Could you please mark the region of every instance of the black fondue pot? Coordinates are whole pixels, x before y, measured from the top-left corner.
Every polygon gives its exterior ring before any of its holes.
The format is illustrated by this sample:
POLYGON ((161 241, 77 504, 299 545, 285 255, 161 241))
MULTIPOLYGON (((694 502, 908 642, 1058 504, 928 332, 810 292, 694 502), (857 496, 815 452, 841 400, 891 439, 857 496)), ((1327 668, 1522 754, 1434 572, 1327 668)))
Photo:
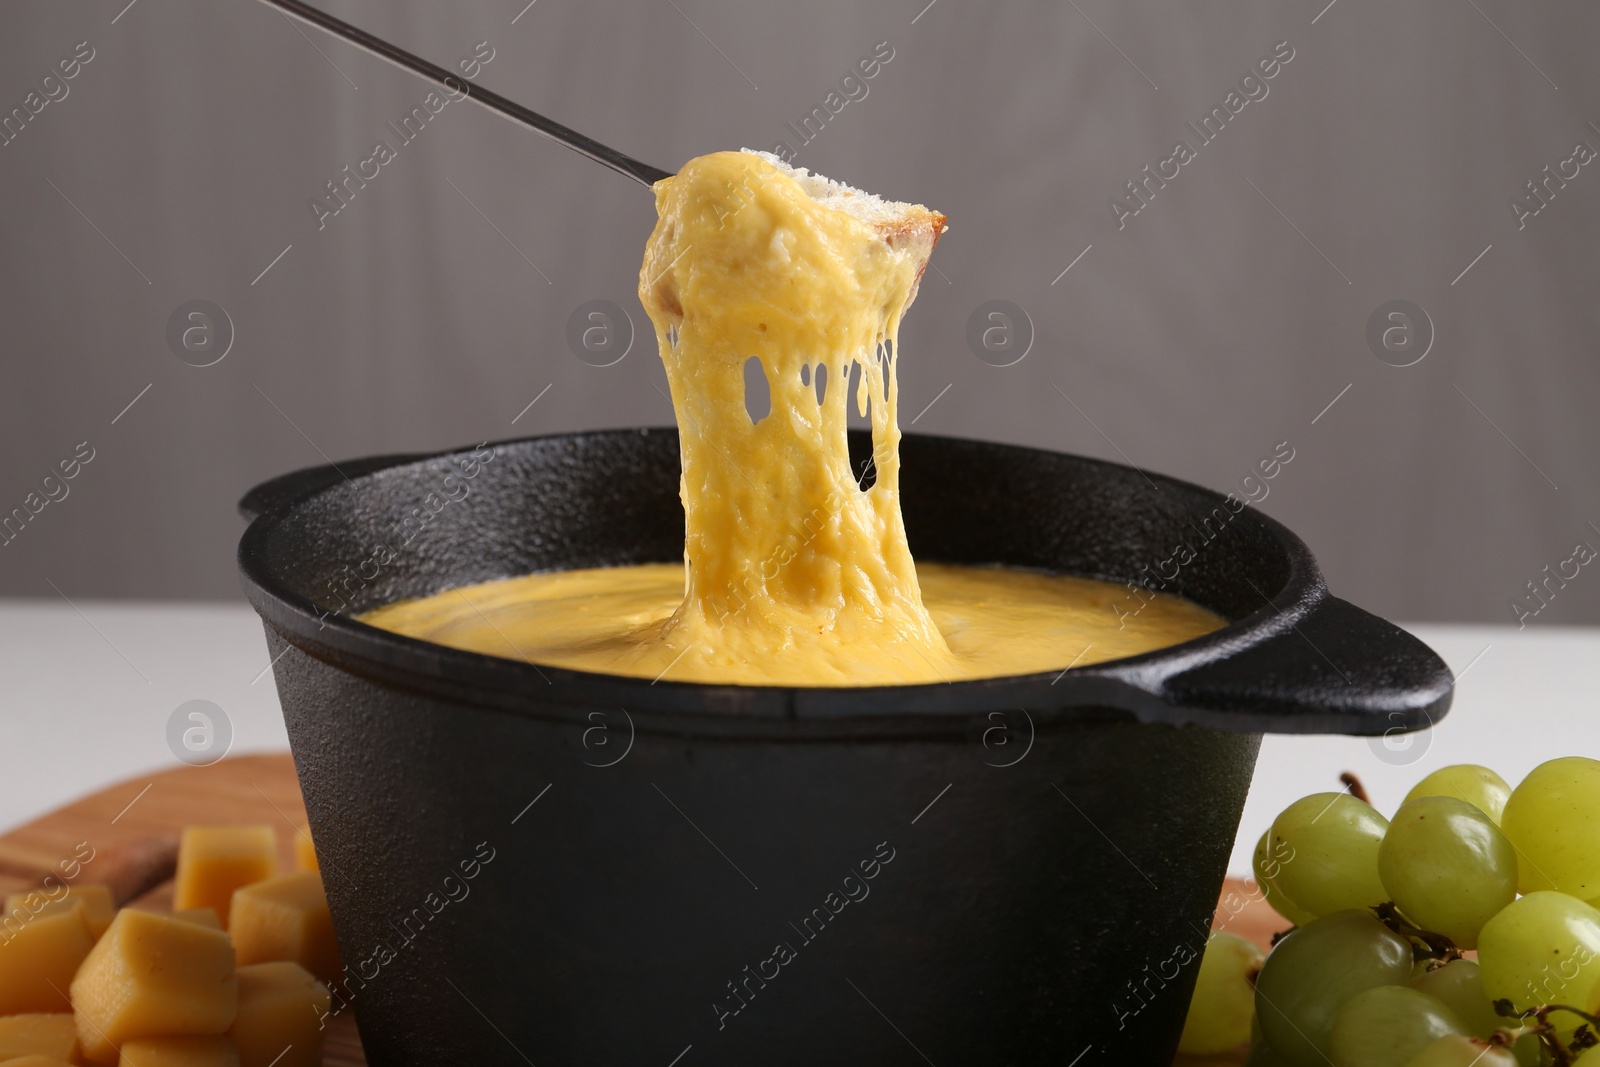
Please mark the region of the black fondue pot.
POLYGON ((398 599, 535 571, 682 560, 684 524, 675 429, 561 434, 430 456, 385 456, 288 474, 249 493, 239 558, 245 592, 264 620, 275 676, 346 968, 333 1005, 355 1013, 371 1064, 708 1065, 1165 1065, 1171 1060, 1264 732, 1380 735, 1434 724, 1450 705, 1452 677, 1436 653, 1398 628, 1331 595, 1307 546, 1281 525, 1212 491, 1117 464, 1020 447, 914 435, 902 441, 904 521, 918 560, 1004 565, 1123 580, 1176 572, 1168 587, 1226 617, 1226 629, 1162 651, 1060 672, 955 683, 855 689, 711 685, 599 675, 463 652, 372 628, 352 616, 398 599))

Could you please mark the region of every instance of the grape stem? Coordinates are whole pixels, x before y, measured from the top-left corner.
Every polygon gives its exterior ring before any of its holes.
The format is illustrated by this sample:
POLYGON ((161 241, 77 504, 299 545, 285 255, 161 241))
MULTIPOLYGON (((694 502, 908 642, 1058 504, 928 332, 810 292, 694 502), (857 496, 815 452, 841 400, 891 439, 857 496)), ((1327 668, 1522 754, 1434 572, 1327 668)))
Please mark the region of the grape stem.
POLYGON ((1414 950, 1420 950, 1419 958, 1429 957, 1445 962, 1462 957, 1462 953, 1447 936, 1422 929, 1405 919, 1393 902, 1387 902, 1372 909, 1377 918, 1393 931, 1413 942, 1414 950))
POLYGON ((1506 1017, 1535 1020, 1535 1024, 1515 1033, 1508 1029, 1496 1033, 1509 1035, 1512 1041, 1528 1032, 1534 1032, 1551 1055, 1554 1067, 1573 1067, 1577 1054, 1598 1043, 1591 1027, 1600 1027, 1600 1019, 1588 1012, 1568 1005, 1552 1004, 1518 1012, 1509 999, 1499 999, 1493 1005, 1497 1013, 1506 1017), (1554 1011, 1567 1011, 1585 1020, 1575 1031, 1570 1046, 1562 1043, 1557 1036, 1555 1027, 1548 1022, 1548 1014, 1554 1011))
POLYGON ((1349 793, 1357 799, 1370 805, 1370 797, 1361 780, 1352 772, 1347 771, 1340 774, 1340 782, 1345 785, 1349 793))

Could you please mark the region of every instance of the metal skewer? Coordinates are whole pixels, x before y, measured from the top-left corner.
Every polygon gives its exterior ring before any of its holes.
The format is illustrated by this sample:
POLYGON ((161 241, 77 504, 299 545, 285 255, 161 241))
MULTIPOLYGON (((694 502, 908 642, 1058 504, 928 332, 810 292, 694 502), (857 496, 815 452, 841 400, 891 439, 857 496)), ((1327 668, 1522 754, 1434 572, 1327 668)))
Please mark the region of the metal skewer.
POLYGON ((390 63, 444 87, 454 94, 463 94, 488 109, 647 186, 673 174, 634 159, 485 88, 473 84, 447 70, 378 38, 354 26, 298 0, 261 0, 266 4, 306 23, 343 39, 390 63))

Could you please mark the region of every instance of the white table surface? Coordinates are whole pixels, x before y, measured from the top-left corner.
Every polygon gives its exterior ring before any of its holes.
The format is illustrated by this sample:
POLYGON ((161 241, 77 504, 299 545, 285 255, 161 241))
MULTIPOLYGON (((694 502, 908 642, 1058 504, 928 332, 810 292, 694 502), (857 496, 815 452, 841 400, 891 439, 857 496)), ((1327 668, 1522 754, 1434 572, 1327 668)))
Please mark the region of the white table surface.
MULTIPOLYGON (((147 771, 179 765, 166 744, 168 718, 179 705, 196 698, 212 701, 227 713, 234 729, 233 754, 287 749, 260 623, 247 605, 231 604, 0 600, 0 827, 3 831, 106 784, 147 771)), ((1532 766, 1559 755, 1600 755, 1600 629, 1420 624, 1407 627, 1437 649, 1460 678, 1454 709, 1440 728, 1409 738, 1405 752, 1386 751, 1363 738, 1325 737, 1266 737, 1231 865, 1232 872, 1247 875, 1253 843, 1281 808, 1306 793, 1340 788, 1337 775, 1347 769, 1362 777, 1379 809, 1390 813, 1418 777, 1449 762, 1478 762, 1494 767, 1514 785, 1532 766)))

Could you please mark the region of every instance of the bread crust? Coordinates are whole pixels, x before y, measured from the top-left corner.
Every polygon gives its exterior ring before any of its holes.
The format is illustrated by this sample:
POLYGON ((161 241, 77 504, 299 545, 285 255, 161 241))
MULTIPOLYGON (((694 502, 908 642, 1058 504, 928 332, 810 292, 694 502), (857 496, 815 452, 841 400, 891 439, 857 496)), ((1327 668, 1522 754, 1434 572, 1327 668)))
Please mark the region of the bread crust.
POLYGON ((925 263, 947 227, 947 217, 920 204, 884 200, 876 195, 802 168, 796 168, 772 153, 743 149, 745 153, 759 157, 784 174, 794 179, 813 200, 846 213, 875 229, 894 251, 920 255, 925 263))

